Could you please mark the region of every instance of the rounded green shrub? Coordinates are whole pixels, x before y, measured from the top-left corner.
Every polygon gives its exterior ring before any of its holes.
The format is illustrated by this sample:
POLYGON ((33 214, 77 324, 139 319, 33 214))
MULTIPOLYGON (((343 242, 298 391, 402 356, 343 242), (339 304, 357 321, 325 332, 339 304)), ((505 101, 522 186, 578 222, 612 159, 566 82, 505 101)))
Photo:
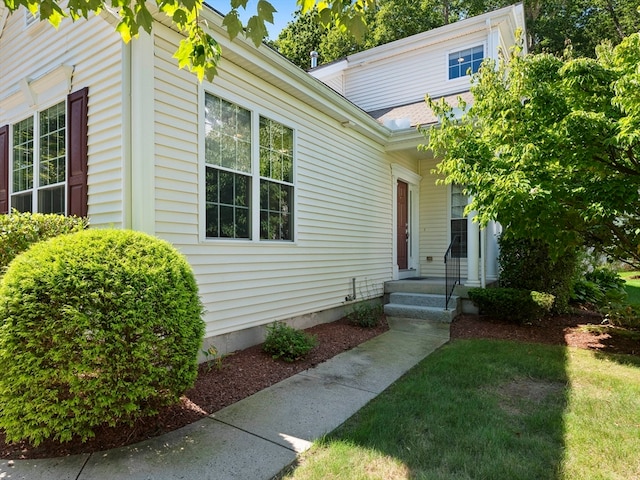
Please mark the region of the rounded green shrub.
POLYGON ((505 288, 471 288, 468 292, 469 297, 479 309, 481 314, 489 315, 502 320, 518 324, 531 323, 540 319, 550 313, 554 304, 554 296, 546 293, 521 289, 505 288))
POLYGON ((500 270, 500 287, 519 289, 549 293, 555 297, 552 313, 563 313, 569 310, 569 303, 574 275, 577 264, 577 250, 570 248, 565 249, 564 253, 556 258, 551 257, 549 245, 543 241, 524 238, 510 237, 501 237, 499 258, 500 270))
POLYGON ((26 250, 33 244, 59 235, 84 230, 88 225, 89 221, 85 218, 55 214, 45 214, 13 211, 12 213, 0 215, 0 276, 8 265, 17 255, 26 250))
POLYGON ((282 322, 275 322, 267 327, 267 336, 263 345, 263 351, 271 355, 275 359, 280 358, 288 362, 293 362, 302 358, 317 345, 317 338, 302 331, 296 329, 282 322))
POLYGON ((37 243, 11 263, 0 285, 0 317, 5 320, 0 329, 0 423, 9 441, 27 440, 35 445, 48 438, 66 442, 76 435, 84 440, 94 435, 93 428, 104 423, 112 426, 156 413, 159 407, 176 402, 181 394, 194 383, 197 373, 197 356, 204 332, 202 310, 193 273, 187 261, 168 243, 142 233, 122 230, 86 230, 37 243))

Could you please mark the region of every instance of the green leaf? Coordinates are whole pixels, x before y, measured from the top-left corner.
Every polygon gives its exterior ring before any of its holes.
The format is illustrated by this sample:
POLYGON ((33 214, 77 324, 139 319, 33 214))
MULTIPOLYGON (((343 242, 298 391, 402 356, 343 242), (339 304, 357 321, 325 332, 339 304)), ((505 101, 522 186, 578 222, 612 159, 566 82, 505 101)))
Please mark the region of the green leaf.
POLYGON ((222 24, 226 29, 228 33, 231 40, 233 40, 237 35, 243 31, 243 25, 239 18, 237 10, 233 10, 224 17, 222 24))
POLYGON ((277 11, 267 0, 259 0, 257 7, 258 16, 263 20, 273 24, 274 20, 273 17, 273 13, 277 11))
POLYGON ((231 0, 230 4, 232 8, 234 10, 240 7, 245 8, 245 10, 248 2, 248 0, 231 0))
POLYGON ((247 27, 245 31, 245 36, 250 39, 251 39, 256 47, 259 46, 264 39, 268 34, 268 32, 263 19, 262 19, 257 16, 252 16, 247 23, 247 27))

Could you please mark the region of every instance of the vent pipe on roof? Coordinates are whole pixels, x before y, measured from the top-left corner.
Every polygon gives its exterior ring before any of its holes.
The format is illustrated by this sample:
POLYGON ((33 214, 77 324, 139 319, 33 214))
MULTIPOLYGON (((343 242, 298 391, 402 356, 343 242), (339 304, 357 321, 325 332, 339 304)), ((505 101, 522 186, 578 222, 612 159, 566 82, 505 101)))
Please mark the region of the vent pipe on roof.
POLYGON ((318 61, 318 57, 319 55, 317 51, 312 51, 310 52, 311 62, 311 67, 312 69, 317 67, 318 61))

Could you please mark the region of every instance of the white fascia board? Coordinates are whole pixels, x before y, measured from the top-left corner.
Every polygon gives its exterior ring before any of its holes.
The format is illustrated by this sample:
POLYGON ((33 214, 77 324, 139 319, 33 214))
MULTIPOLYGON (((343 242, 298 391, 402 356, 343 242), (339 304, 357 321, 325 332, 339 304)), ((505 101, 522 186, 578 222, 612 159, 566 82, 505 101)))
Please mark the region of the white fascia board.
POLYGON ((343 72, 349 65, 347 59, 343 59, 323 65, 317 67, 307 72, 316 78, 320 79, 324 79, 332 77, 337 74, 343 72))

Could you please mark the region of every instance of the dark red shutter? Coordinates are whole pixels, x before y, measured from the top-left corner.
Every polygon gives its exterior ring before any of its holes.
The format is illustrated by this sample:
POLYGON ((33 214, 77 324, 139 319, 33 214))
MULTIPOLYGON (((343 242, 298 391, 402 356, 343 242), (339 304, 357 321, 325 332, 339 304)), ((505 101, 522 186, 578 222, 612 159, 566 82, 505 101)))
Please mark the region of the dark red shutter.
POLYGON ((68 167, 68 176, 67 187, 68 191, 67 210, 68 215, 86 217, 88 213, 88 191, 87 182, 88 160, 88 86, 78 91, 71 93, 67 99, 67 137, 68 153, 67 157, 68 167))
POLYGON ((9 132, 9 126, 6 125, 0 128, 0 213, 9 213, 9 132))

